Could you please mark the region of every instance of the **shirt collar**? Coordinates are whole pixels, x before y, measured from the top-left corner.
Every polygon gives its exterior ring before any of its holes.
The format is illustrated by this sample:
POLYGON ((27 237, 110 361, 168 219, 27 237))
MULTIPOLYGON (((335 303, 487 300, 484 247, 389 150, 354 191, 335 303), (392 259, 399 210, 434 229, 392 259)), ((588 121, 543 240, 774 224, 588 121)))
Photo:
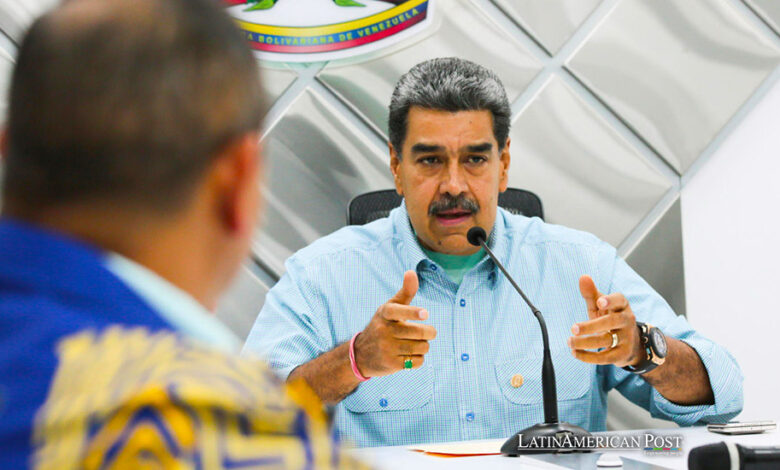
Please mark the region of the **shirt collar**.
POLYGON ((239 350, 241 343, 237 336, 218 319, 187 293, 145 267, 117 253, 110 252, 105 255, 104 261, 105 267, 152 307, 155 311, 177 331, 185 336, 225 352, 235 352, 239 350))
MULTIPOLYGON (((390 217, 396 234, 396 238, 400 240, 400 250, 404 265, 404 270, 414 270, 419 276, 419 271, 434 263, 426 255, 422 249, 412 227, 404 199, 401 205, 390 213, 390 217)), ((499 207, 496 214, 496 218, 488 240, 487 245, 502 264, 506 264, 508 249, 507 233, 505 217, 506 211, 499 207)), ((498 276, 496 272, 498 268, 491 258, 487 257, 478 264, 474 269, 486 269, 492 286, 495 286, 498 276)))
POLYGON ((432 263, 425 254, 421 247, 413 230, 410 221, 404 199, 399 207, 395 209, 391 212, 391 218, 396 236, 400 241, 400 248, 404 263, 404 271, 413 270, 419 273, 420 268, 424 269, 426 265, 432 263))

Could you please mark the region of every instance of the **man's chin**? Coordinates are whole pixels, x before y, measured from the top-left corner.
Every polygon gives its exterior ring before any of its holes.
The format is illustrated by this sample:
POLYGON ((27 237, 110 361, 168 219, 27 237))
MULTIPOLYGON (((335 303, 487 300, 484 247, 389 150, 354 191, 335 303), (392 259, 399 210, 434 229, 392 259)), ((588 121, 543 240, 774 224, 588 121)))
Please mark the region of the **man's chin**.
POLYGON ((445 236, 438 240, 431 248, 434 251, 445 254, 466 256, 477 252, 480 248, 470 244, 467 239, 465 233, 458 233, 445 236))

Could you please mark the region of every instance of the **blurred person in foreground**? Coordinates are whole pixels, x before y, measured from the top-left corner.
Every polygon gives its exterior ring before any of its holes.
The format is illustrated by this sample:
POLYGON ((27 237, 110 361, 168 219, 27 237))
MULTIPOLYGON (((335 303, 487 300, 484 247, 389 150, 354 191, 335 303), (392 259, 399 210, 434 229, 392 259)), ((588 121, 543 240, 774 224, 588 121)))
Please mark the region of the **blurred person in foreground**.
MULTIPOLYGON (((389 105, 389 161, 396 189, 404 200, 389 216, 362 226, 348 226, 311 244, 287 260, 285 276, 270 290, 244 350, 263 354, 282 377, 292 381, 303 376, 323 401, 336 404, 336 427, 359 445, 393 445, 506 437, 542 420, 542 336, 531 311, 482 248, 468 243, 467 232, 476 225, 485 230, 490 248, 546 318, 557 381, 559 417, 593 432, 606 430, 607 392, 614 388, 655 416, 685 425, 730 419, 742 410, 742 376, 739 366, 726 349, 701 335, 617 255, 615 248, 590 234, 511 213, 498 207, 498 194, 508 188, 510 107, 505 90, 495 73, 477 64, 457 58, 439 58, 418 64, 399 79, 389 105)), ((591 175, 594 185, 610 184, 608 175, 591 175)))
POLYGON ((142 466, 188 468, 327 468, 348 463, 336 453, 319 401, 303 383, 283 385, 264 365, 234 355, 240 341, 210 313, 246 255, 260 205, 259 183, 262 171, 259 143, 263 97, 256 62, 229 18, 210 0, 74 0, 35 21, 21 44, 12 80, 8 121, 2 144, 5 165, 0 230, 0 468, 136 468, 142 466))

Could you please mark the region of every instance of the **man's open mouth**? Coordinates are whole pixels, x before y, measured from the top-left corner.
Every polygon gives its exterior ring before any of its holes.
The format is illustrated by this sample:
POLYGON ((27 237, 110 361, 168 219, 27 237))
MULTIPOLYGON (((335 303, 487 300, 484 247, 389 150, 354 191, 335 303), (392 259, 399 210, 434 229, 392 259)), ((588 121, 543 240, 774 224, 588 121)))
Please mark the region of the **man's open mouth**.
POLYGON ((455 225, 463 222, 467 220, 472 214, 472 212, 460 209, 454 209, 438 212, 436 215, 437 221, 443 225, 455 225))

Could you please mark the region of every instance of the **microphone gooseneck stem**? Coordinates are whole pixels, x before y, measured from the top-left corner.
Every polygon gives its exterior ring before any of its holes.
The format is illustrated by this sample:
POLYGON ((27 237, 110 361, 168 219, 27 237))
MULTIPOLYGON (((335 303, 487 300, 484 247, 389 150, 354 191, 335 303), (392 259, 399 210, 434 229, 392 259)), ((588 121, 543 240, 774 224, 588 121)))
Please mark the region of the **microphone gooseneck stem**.
POLYGON ((558 423, 557 395, 554 368, 549 347, 549 339, 545 321, 540 311, 534 306, 504 267, 498 260, 485 242, 484 238, 480 238, 479 243, 502 272, 529 307, 539 323, 542 334, 543 346, 542 381, 545 424, 558 423))

